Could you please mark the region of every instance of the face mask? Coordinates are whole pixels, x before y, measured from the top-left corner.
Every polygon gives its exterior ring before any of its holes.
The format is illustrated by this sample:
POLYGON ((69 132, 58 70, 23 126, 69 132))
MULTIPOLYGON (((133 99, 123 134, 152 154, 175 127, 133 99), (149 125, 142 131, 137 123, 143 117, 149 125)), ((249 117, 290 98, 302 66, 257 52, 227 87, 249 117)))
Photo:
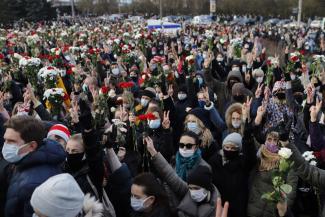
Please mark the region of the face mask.
POLYGON ((245 100, 245 96, 243 95, 235 95, 237 96, 233 96, 233 98, 236 102, 243 103, 245 100))
POLYGON ((200 108, 204 108, 205 104, 205 101, 203 100, 198 100, 198 104, 200 108))
POLYGON ((247 68, 246 66, 242 66, 242 72, 246 72, 247 68))
POLYGON ((144 204, 147 198, 143 199, 138 199, 134 197, 131 197, 131 206, 134 211, 136 211, 140 212, 144 210, 145 208, 144 204))
POLYGON ((291 80, 295 80, 296 79, 296 75, 292 74, 294 75, 290 75, 291 80))
POLYGON ((239 121, 240 122, 234 121, 232 121, 232 126, 236 129, 237 129, 241 126, 241 122, 239 121))
POLYGON ((89 89, 88 88, 87 84, 83 84, 82 87, 83 92, 88 92, 89 89))
POLYGON ((11 163, 15 163, 19 161, 25 157, 25 156, 29 154, 27 153, 20 155, 18 154, 21 149, 29 145, 29 143, 25 144, 24 145, 19 147, 17 144, 10 144, 4 143, 4 145, 2 149, 2 153, 5 160, 11 163))
POLYGON ((149 100, 142 98, 141 99, 141 104, 143 107, 147 107, 147 106, 149 102, 149 100))
POLYGON ((21 112, 17 112, 16 116, 28 116, 29 115, 28 112, 23 111, 21 112))
POLYGON ((231 160, 232 160, 238 157, 239 155, 239 151, 232 151, 224 150, 223 148, 224 155, 226 159, 231 160))
POLYGON ((232 71, 240 71, 240 68, 238 67, 234 67, 233 66, 232 71))
POLYGON ((203 78, 201 77, 197 77, 197 80, 200 87, 203 83, 203 78))
POLYGON ((115 75, 119 75, 120 73, 120 72, 119 68, 113 68, 112 70, 112 74, 115 75))
POLYGON ((217 60, 218 62, 222 62, 223 61, 223 57, 218 57, 217 60))
POLYGON ((279 100, 284 100, 286 97, 285 93, 279 92, 281 93, 277 93, 276 96, 279 100))
POLYGON ((206 189, 202 188, 201 188, 197 190, 190 190, 190 194, 193 201, 198 202, 198 203, 203 201, 207 196, 208 193, 206 189))
POLYGON ((178 95, 178 99, 181 101, 186 99, 187 98, 187 94, 185 94, 179 93, 178 95))
POLYGON ((84 153, 68 154, 67 152, 67 163, 73 172, 74 171, 79 170, 83 165, 83 160, 82 162, 84 155, 84 153))
POLYGON ((152 55, 155 56, 156 54, 156 52, 152 52, 152 55))
POLYGON ((182 157, 187 158, 193 156, 193 155, 195 151, 193 149, 189 149, 189 150, 184 148, 184 149, 179 148, 179 152, 182 157))
POLYGON ((256 80, 257 83, 260 84, 263 82, 264 77, 257 77, 256 80))
POLYGON ((198 126, 197 123, 193 122, 188 122, 187 124, 187 128, 188 130, 193 132, 197 134, 198 135, 200 134, 201 130, 198 126))
POLYGON ((150 66, 150 70, 153 71, 157 68, 157 65, 155 64, 151 64, 150 66))
POLYGON ((158 129, 159 128, 161 124, 161 120, 159 119, 155 119, 157 120, 150 120, 149 123, 149 128, 152 129, 158 129))
POLYGON ((202 56, 204 60, 205 59, 207 58, 207 54, 205 53, 204 52, 202 56))
POLYGON ((32 216, 33 217, 40 217, 38 215, 34 213, 32 216))
POLYGON ((265 142, 265 145, 267 149, 268 150, 273 153, 278 153, 279 149, 277 145, 272 143, 265 142))

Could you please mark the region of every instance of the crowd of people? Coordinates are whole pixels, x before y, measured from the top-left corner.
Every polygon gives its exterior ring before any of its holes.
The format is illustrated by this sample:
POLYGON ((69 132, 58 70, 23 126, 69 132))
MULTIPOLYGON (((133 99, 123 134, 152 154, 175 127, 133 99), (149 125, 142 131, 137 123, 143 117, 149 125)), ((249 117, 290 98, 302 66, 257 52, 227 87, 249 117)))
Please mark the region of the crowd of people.
POLYGON ((0 160, 0 216, 11 217, 181 217, 305 217, 325 217, 325 99, 325 39, 322 30, 309 28, 289 29, 277 26, 258 24, 251 26, 239 26, 219 23, 203 26, 186 24, 177 32, 147 29, 144 21, 112 21, 82 19, 32 23, 21 22, 8 29, 0 29, 0 72, 1 80, 0 103, 0 141, 2 152, 0 160), (272 48, 264 43, 269 42, 281 48, 278 53, 271 53, 272 48))

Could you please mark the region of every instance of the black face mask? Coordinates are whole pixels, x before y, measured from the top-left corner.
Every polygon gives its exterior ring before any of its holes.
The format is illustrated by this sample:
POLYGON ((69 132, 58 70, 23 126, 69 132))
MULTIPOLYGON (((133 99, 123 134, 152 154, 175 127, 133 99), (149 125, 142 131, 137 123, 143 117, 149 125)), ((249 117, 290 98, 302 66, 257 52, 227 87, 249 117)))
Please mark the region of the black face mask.
POLYGON ((300 105, 302 104, 304 99, 303 95, 297 95, 295 96, 294 97, 296 102, 300 105))
POLYGON ((69 167, 72 171, 76 171, 80 169, 83 165, 83 161, 82 160, 84 156, 84 153, 79 153, 75 154, 67 154, 67 163, 69 167))
POLYGON ((133 82, 137 82, 138 81, 138 77, 134 76, 135 77, 131 77, 131 78, 133 82))
POLYGON ((243 95, 235 95, 237 96, 233 96, 233 98, 236 102, 243 103, 245 100, 245 96, 243 95))
POLYGON ((285 93, 280 92, 281 93, 277 93, 275 96, 280 100, 284 100, 286 97, 285 93))
POLYGON ((239 151, 228 151, 223 149, 224 155, 226 159, 231 160, 236 159, 239 155, 239 151))

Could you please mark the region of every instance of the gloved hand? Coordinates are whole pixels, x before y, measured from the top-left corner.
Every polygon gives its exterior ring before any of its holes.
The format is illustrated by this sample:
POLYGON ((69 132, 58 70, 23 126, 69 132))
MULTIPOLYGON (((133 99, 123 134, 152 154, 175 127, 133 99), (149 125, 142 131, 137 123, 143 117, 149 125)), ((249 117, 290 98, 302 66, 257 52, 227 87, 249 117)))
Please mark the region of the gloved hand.
POLYGON ((105 147, 109 149, 112 148, 113 148, 116 138, 117 133, 117 129, 115 125, 113 125, 112 128, 112 132, 110 132, 106 131, 103 135, 103 143, 105 147))
POLYGON ((279 140, 282 141, 287 141, 289 140, 289 136, 291 129, 292 121, 285 113, 284 115, 284 120, 281 122, 280 123, 278 128, 279 136, 279 140))
POLYGON ((286 81, 291 81, 291 78, 290 73, 284 73, 285 81, 288 82, 286 81))
POLYGON ((81 114, 79 118, 80 123, 83 128, 83 129, 87 130, 91 130, 93 127, 92 121, 92 117, 91 110, 89 106, 84 100, 80 100, 79 102, 79 106, 81 114))

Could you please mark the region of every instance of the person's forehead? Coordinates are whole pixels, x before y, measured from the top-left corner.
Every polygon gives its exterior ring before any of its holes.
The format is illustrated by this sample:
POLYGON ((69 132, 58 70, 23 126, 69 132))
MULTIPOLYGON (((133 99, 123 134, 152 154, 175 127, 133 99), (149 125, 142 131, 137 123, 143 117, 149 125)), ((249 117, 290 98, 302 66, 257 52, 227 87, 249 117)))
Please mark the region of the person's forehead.
POLYGON ((195 144, 195 139, 191 137, 187 136, 182 136, 180 140, 181 143, 191 144, 195 144))
POLYGON ((7 128, 4 135, 4 139, 7 140, 12 140, 17 141, 22 140, 20 133, 11 128, 7 128))

